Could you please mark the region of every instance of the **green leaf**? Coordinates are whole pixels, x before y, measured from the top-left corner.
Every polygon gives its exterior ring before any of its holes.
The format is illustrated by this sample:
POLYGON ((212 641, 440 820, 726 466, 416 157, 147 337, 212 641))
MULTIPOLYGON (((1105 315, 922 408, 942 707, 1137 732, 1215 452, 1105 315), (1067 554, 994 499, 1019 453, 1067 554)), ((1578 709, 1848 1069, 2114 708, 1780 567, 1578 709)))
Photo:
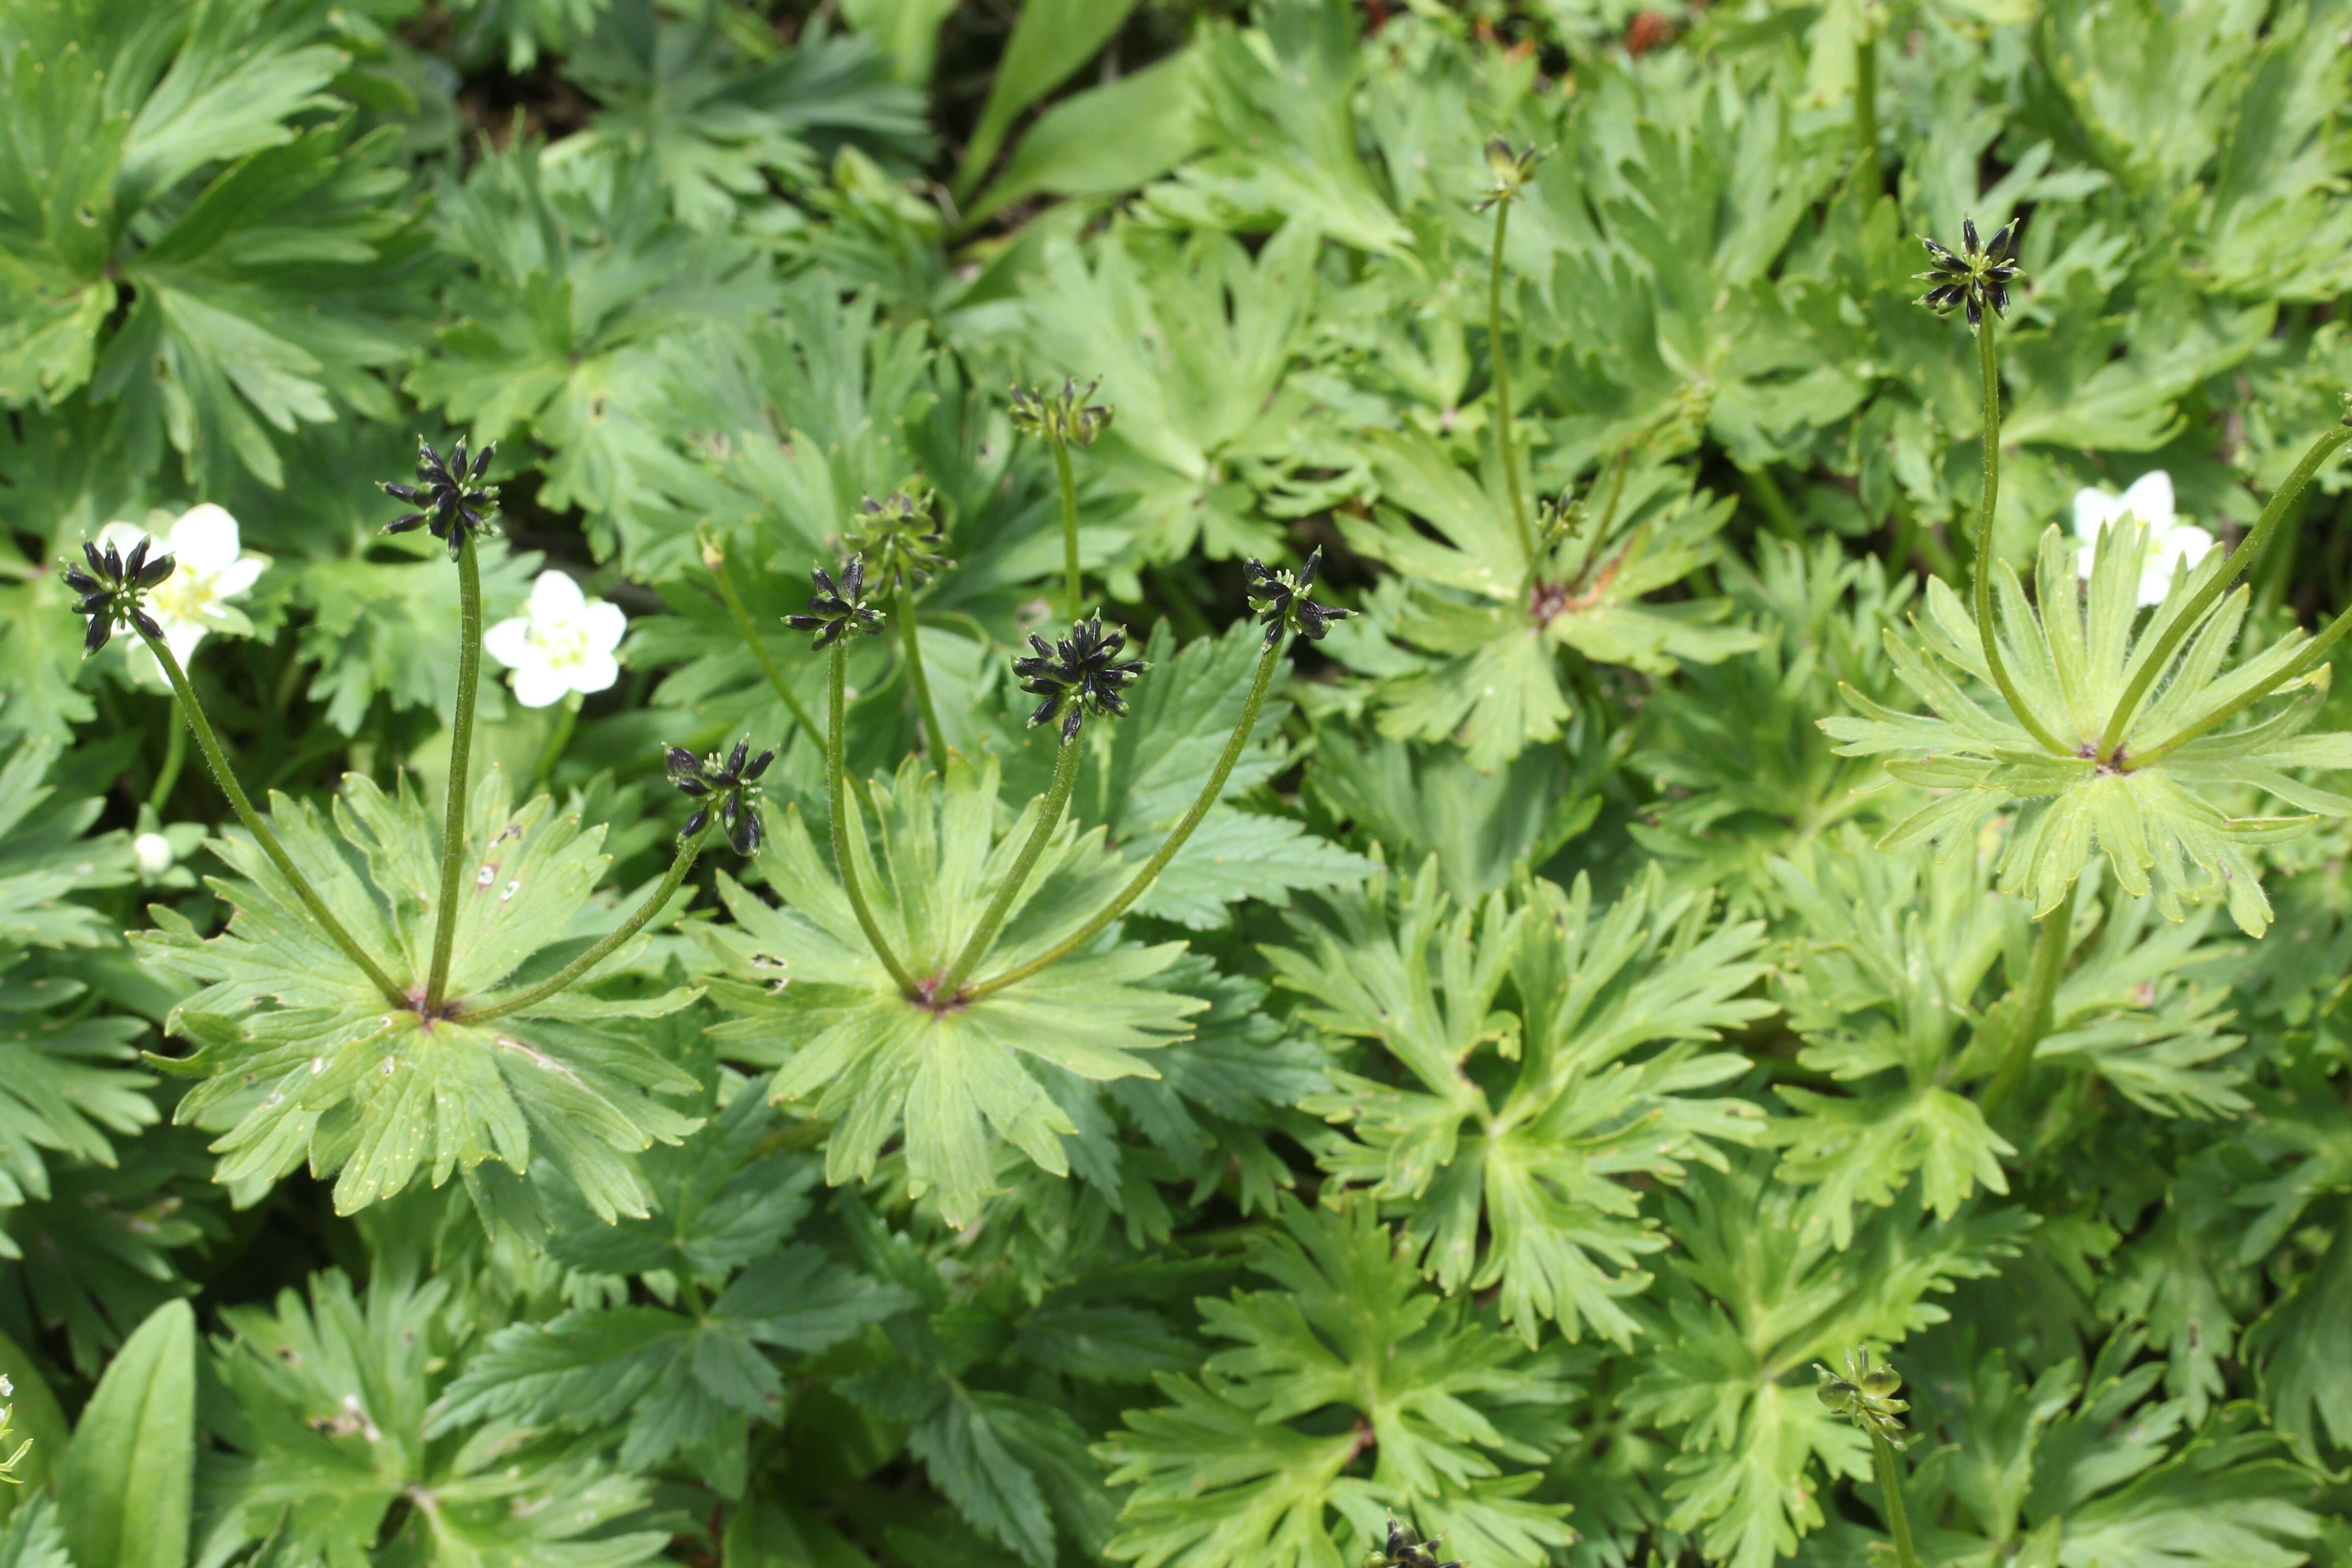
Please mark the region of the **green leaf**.
POLYGON ((1028 129, 997 176, 969 204, 963 218, 967 226, 977 226, 1009 205, 1041 194, 1065 197, 1108 197, 1147 184, 1180 164, 1199 147, 1198 77, 1203 54, 1198 46, 1190 46, 1165 58, 1054 105, 1028 129))
MULTIPOLYGON (((465 1024, 464 1009, 551 969, 617 918, 592 907, 602 836, 541 796, 517 808, 495 767, 475 787, 450 986, 458 1015, 427 1025, 415 1010, 389 1008, 363 974, 318 931, 275 867, 245 838, 215 840, 215 849, 243 879, 223 889, 236 912, 224 933, 205 941, 164 910, 163 929, 138 937, 152 963, 200 983, 166 1022, 199 1048, 160 1065, 200 1080, 180 1102, 175 1118, 216 1133, 223 1181, 268 1183, 306 1161, 320 1174, 336 1173, 335 1204, 345 1214, 401 1192, 421 1175, 435 1187, 492 1159, 520 1172, 551 1160, 599 1216, 646 1213, 648 1195, 630 1157, 657 1142, 674 1142, 696 1125, 656 1098, 693 1090, 695 1081, 636 1040, 625 1019, 660 1016, 690 1002, 690 991, 614 1003, 562 994, 488 1028, 465 1024)), ((439 872, 437 816, 403 785, 393 796, 354 773, 333 806, 333 832, 312 808, 278 799, 272 814, 289 853, 352 934, 399 978, 420 984, 429 958, 439 872)))
MULTIPOLYGON (((794 807, 773 830, 762 870, 787 903, 770 907, 726 878, 720 886, 735 924, 704 933, 734 979, 713 993, 740 1019, 714 1032, 724 1056, 778 1068, 770 1094, 835 1126, 826 1146, 826 1180, 871 1179, 886 1141, 902 1134, 909 1194, 929 1194, 952 1223, 969 1224, 995 1184, 995 1143, 1000 1139, 1056 1175, 1068 1171, 1062 1139, 1078 1129, 1026 1064, 1031 1061, 1096 1081, 1155 1073, 1140 1053, 1189 1033, 1187 1019, 1207 1005, 1150 984, 1181 957, 1181 943, 1145 947, 1101 944, 972 1005, 937 1012, 908 1001, 871 951, 830 866, 794 807), (766 980, 788 976, 792 983, 772 992, 766 980)), ((862 823, 853 830, 851 849, 880 928, 914 974, 938 975, 961 946, 1027 834, 1036 801, 1019 822, 1002 821, 994 762, 977 770, 951 759, 944 781, 908 760, 893 783, 877 784, 878 847, 869 849, 862 823)), ((1052 840, 977 974, 983 978, 1044 952, 1086 920, 1126 879, 1120 862, 1100 853, 1098 831, 1082 836, 1066 823, 1052 840)))
POLYGON ((1025 0, 991 81, 989 92, 970 138, 953 184, 959 200, 968 196, 992 163, 1013 121, 1079 68, 1116 34, 1134 7, 1135 0, 1025 0))
POLYGON ((187 1557, 195 1458, 195 1325, 194 1312, 184 1301, 163 1305, 123 1344, 82 1414, 57 1479, 64 1537, 78 1568, 182 1568, 187 1557))

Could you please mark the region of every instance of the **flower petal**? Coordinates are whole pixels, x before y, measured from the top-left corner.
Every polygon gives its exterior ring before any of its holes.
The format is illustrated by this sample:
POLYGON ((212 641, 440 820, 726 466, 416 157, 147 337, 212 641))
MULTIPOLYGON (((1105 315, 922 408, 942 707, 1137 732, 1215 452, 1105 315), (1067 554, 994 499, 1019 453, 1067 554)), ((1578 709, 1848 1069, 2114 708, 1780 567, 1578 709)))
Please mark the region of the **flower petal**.
POLYGON ((268 563, 264 557, 244 554, 213 575, 211 585, 214 595, 220 598, 228 598, 241 595, 249 591, 268 563))
POLYGON ((542 708, 553 705, 568 692, 570 687, 564 676, 543 662, 515 669, 512 684, 516 699, 526 708, 542 708))
POLYGON ((2174 525, 2176 519, 2175 491, 2168 472, 2158 468, 2143 475, 2125 490, 2118 502, 2118 510, 2128 510, 2150 525, 2154 532, 2160 538, 2174 525))
POLYGON ((541 572, 535 581, 528 601, 527 613, 536 622, 567 624, 577 621, 583 610, 584 597, 577 581, 559 569, 541 572))
POLYGON ((2095 543, 2101 530, 2121 513, 2121 501, 2111 492, 2093 487, 2078 490, 2074 502, 2074 532, 2077 538, 2095 543))
POLYGON ((609 651, 589 650, 565 671, 571 689, 585 694, 605 690, 615 685, 620 671, 617 662, 609 651))
POLYGON ((482 649, 499 664, 509 668, 522 668, 529 665, 544 662, 544 655, 533 647, 530 637, 530 621, 520 616, 499 621, 483 633, 482 649))
POLYGON ((232 515, 217 504, 206 502, 189 509, 170 525, 170 540, 173 552, 181 563, 208 576, 225 570, 238 560, 241 549, 238 527, 232 515))
POLYGON ((618 605, 600 599, 587 602, 580 623, 592 647, 608 653, 617 647, 627 631, 627 616, 618 605))

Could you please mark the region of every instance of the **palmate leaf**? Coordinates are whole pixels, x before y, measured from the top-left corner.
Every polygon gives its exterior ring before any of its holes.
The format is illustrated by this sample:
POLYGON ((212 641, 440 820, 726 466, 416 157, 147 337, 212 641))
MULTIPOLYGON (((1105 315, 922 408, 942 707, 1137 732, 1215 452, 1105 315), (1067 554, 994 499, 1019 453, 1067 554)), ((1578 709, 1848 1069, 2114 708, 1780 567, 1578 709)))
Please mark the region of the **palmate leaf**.
POLYGON ((1928 1522, 1919 1545, 1937 1562, 1993 1562, 2014 1543, 2016 1563, 2144 1564, 2148 1568, 2288 1568, 2305 1562, 2321 1521, 2308 1509, 2312 1489, 2247 1403, 2223 1405, 2192 1427, 2184 1400, 2149 1397, 2167 1375, 2163 1361, 2139 1359, 2147 1345, 2136 1332, 2109 1334, 2088 1368, 2069 1357, 2028 1382, 2003 1351, 1978 1352, 1972 1334, 1953 1335, 1926 1369, 1937 1394, 1922 1424, 1943 1443, 1916 1470, 1912 1517, 1928 1522))
POLYGON ((0 400, 50 404, 85 385, 116 411, 115 435, 141 469, 152 467, 167 437, 193 479, 225 484, 239 464, 275 486, 281 478, 268 431, 331 418, 338 405, 377 416, 391 412, 378 373, 406 352, 395 327, 423 305, 412 260, 418 244, 394 157, 396 128, 355 137, 347 120, 319 124, 317 111, 344 107, 326 91, 348 59, 324 41, 324 11, 260 0, 229 0, 158 8, 103 0, 12 6, 0 33, 0 400))
POLYGON ((1507 763, 1528 745, 1556 740, 1573 706, 1559 665, 1559 649, 1663 676, 1683 661, 1711 662, 1750 649, 1758 639, 1747 630, 1717 625, 1730 605, 1722 599, 1654 604, 1647 596, 1679 582, 1711 560, 1732 507, 1694 491, 1687 472, 1647 463, 1628 473, 1612 520, 1601 500, 1580 531, 1528 562, 1519 546, 1500 472, 1469 473, 1431 435, 1407 430, 1377 437, 1373 460, 1381 502, 1376 521, 1349 530, 1353 547, 1394 569, 1410 587, 1391 600, 1396 613, 1380 629, 1423 654, 1419 668, 1381 682, 1381 731, 1391 737, 1459 741, 1482 772, 1507 763))
POLYGON ((1234 1343, 1208 1359, 1199 1378, 1163 1373, 1157 1381, 1168 1405, 1127 1413, 1124 1426, 1096 1448, 1116 1485, 1131 1486, 1109 1555, 1148 1568, 1333 1568, 1380 1540, 1388 1511, 1443 1538, 1467 1561, 1533 1566, 1574 1540, 1560 1506, 1528 1499, 1542 1468, 1575 1439, 1563 1408, 1574 1391, 1558 1346, 1542 1357, 1469 1318, 1463 1300, 1430 1292, 1366 1203, 1312 1212, 1286 1198, 1281 1228, 1252 1255, 1251 1268, 1273 1287, 1200 1302, 1209 1333, 1234 1343))
POLYGON ((360 1564, 497 1563, 517 1568, 622 1568, 660 1554, 669 1532, 643 1527, 647 1487, 562 1446, 534 1446, 530 1431, 499 1425, 465 1428, 462 1442, 427 1436, 428 1405, 447 1363, 448 1341, 435 1321, 446 1298, 446 1281, 415 1282, 381 1268, 362 1297, 338 1271, 312 1277, 308 1300, 288 1289, 271 1310, 231 1307, 224 1314, 230 1333, 213 1357, 214 1383, 226 1397, 206 1401, 205 1414, 231 1456, 207 1477, 207 1529, 198 1542, 198 1561, 226 1561, 247 1542, 267 1542, 262 1560, 359 1568, 360 1564))
MULTIPOLYGON (((1068 1172, 1062 1142, 1077 1125, 1024 1063, 1029 1058, 1093 1081, 1155 1074, 1142 1052, 1190 1033, 1189 1018, 1208 1005, 1152 985, 1182 954, 1181 942, 1137 948, 1108 941, 973 1005, 936 1010, 908 1001, 872 952, 827 861, 794 807, 774 829, 763 869, 786 903, 771 907, 723 876, 720 886, 734 924, 703 931, 732 978, 713 992, 740 1018, 714 1031, 724 1056, 777 1068, 771 1095, 834 1124, 825 1146, 828 1182, 871 1179, 886 1142, 900 1135, 910 1192, 930 1194, 951 1223, 970 1224, 995 1184, 993 1141, 1001 1139, 1051 1173, 1068 1172)), ((861 881, 885 935, 918 978, 939 976, 967 938, 1025 838, 1038 801, 1015 823, 1003 822, 994 762, 978 769, 951 759, 944 780, 909 762, 877 790, 878 848, 868 847, 862 823, 848 836, 861 881)), ((1048 847, 977 974, 982 978, 1042 953, 1082 923, 1128 879, 1123 862, 1101 852, 1099 832, 1080 835, 1066 824, 1048 847)))
MULTIPOLYGON (((394 1008, 311 922, 276 868, 242 836, 215 840, 214 848, 241 879, 214 884, 236 911, 226 931, 207 941, 171 909, 154 908, 158 929, 134 938, 153 963, 200 984, 166 1022, 198 1050, 158 1065, 200 1080, 179 1103, 175 1119, 219 1134, 220 1180, 247 1185, 270 1182, 306 1161, 319 1175, 336 1174, 335 1205, 345 1214, 401 1191, 420 1175, 436 1186, 491 1159, 522 1173, 543 1158, 557 1166, 600 1216, 646 1213, 648 1194, 629 1157, 656 1142, 675 1142, 695 1124, 656 1097, 693 1092, 695 1080, 635 1038, 625 1020, 662 1016, 691 1001, 691 991, 605 1002, 570 992, 478 1030, 464 1022, 466 1005, 496 1000, 500 986, 550 972, 614 921, 593 907, 603 837, 543 796, 515 808, 499 769, 489 769, 475 788, 450 984, 457 1016, 428 1023, 415 1008, 394 1008)), ((288 852, 356 940, 420 994, 432 942, 439 875, 437 816, 404 786, 393 796, 352 774, 327 822, 310 806, 276 799, 272 819, 288 852)))
POLYGON ((1701 1049, 1724 1031, 1772 1011, 1769 1002, 1741 996, 1765 971, 1754 956, 1761 924, 1712 922, 1709 900, 1692 893, 1669 896, 1655 871, 1603 910, 1582 877, 1568 892, 1540 879, 1461 909, 1442 892, 1433 858, 1408 888, 1377 883, 1364 899, 1332 902, 1330 921, 1295 921, 1299 947, 1264 949, 1280 984, 1311 999, 1304 1018, 1335 1036, 1378 1041, 1411 1079, 1398 1085, 1385 1072, 1334 1074, 1334 1089, 1303 1103, 1354 1132, 1320 1155, 1326 1170, 1404 1211, 1404 1229, 1423 1264, 1445 1289, 1500 1288, 1500 1313, 1533 1346, 1542 1320, 1555 1320, 1571 1340, 1589 1328, 1624 1345, 1638 1330, 1623 1301, 1650 1284, 1638 1260, 1668 1246, 1632 1181, 1678 1183, 1689 1159, 1720 1165, 1717 1143, 1751 1142, 1762 1129, 1757 1106, 1709 1092, 1748 1069, 1744 1056, 1701 1049), (1507 982, 1517 1011, 1497 1010, 1507 982))
POLYGON ((2037 606, 2005 562, 1997 566, 1998 635, 2021 698, 2041 726, 2074 751, 2050 752, 1993 697, 1973 696, 1959 677, 1972 677, 1981 693, 1993 684, 1973 619, 1959 597, 1939 579, 1929 582, 1925 619, 1912 618, 1916 645, 1889 630, 1885 644, 1899 676, 1936 712, 1907 716, 1849 691, 1857 714, 1819 721, 1846 755, 1888 755, 1891 775, 1942 793, 1888 833, 1882 847, 1931 843, 1945 856, 1968 844, 1997 812, 2015 812, 2000 872, 2000 889, 2024 894, 2038 916, 2055 910, 2095 853, 2103 853, 2119 887, 2178 921, 2193 902, 2223 901, 2242 930, 2259 937, 2272 918, 2252 851, 2352 808, 2352 800, 2297 780, 2294 771, 2352 767, 2352 734, 2305 734, 2328 684, 2326 665, 2278 689, 2285 700, 2270 716, 2244 728, 2196 732, 2290 668, 2309 640, 2298 630, 2225 670, 2249 607, 2250 588, 2240 584, 2184 637, 2172 662, 2129 720, 2112 766, 2097 760, 2102 729, 2126 686, 2197 592, 2224 571, 2224 552, 2213 550, 2194 570, 2176 575, 2165 598, 2135 633, 2136 595, 2149 532, 2132 518, 2103 531, 2087 594, 2077 592, 2076 551, 2053 526, 2042 535, 2036 567, 2037 606), (2205 792, 2234 789, 2271 795, 2302 813, 2288 816, 2233 816, 2205 792), (2193 733, 2197 737, 2143 767, 2132 761, 2193 733))
POLYGON ((1681 1452, 1667 1462, 1668 1528, 1697 1535, 1709 1556, 1734 1568, 1767 1568, 1824 1521, 1814 1461, 1831 1477, 1862 1478, 1869 1473, 1869 1449, 1862 1433, 1822 1407, 1810 1367, 1847 1344, 1893 1344, 1950 1316, 1933 1297, 1994 1272, 2035 1220, 2021 1210, 1964 1214, 1948 1222, 1931 1222, 1910 1193, 1858 1230, 1854 1246, 1838 1252, 1824 1237, 1806 1237, 1797 1222, 1801 1195, 1768 1179, 1765 1160, 1750 1159, 1724 1174, 1698 1172, 1685 1192, 1667 1198, 1668 1227, 1683 1249, 1667 1273, 1652 1330, 1660 1348, 1638 1377, 1626 1401, 1629 1415, 1666 1430, 1681 1452))

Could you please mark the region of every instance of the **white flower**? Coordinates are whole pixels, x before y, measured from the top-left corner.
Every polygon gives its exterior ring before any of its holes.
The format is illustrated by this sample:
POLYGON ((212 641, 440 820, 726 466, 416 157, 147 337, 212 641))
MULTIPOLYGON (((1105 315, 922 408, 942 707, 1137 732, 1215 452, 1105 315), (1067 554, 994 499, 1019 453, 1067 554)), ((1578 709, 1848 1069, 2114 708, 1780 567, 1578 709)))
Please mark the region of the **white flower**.
POLYGON ((521 616, 494 624, 484 635, 483 646, 492 658, 514 672, 512 685, 517 700, 529 708, 547 707, 572 692, 585 694, 607 689, 617 681, 619 668, 614 653, 626 631, 626 616, 618 606, 604 600, 586 600, 575 580, 561 571, 547 571, 538 576, 521 616))
MULTIPOLYGON (((268 563, 265 557, 242 553, 237 522, 224 508, 207 501, 189 509, 157 533, 152 525, 163 514, 151 512, 149 527, 118 521, 107 523, 96 538, 101 550, 111 544, 127 554, 142 537, 154 537, 154 551, 168 552, 175 561, 173 575, 146 596, 145 606, 161 625, 165 644, 184 667, 207 631, 251 637, 255 628, 244 614, 228 602, 247 593, 268 563)), ((154 668, 142 646, 134 650, 133 668, 154 668)))
POLYGON ((2074 501, 2074 533, 2083 542, 2078 555, 2079 573, 2085 580, 2091 575, 2098 539, 2105 527, 2127 514, 2136 517, 2150 530, 2150 547, 2143 562, 2137 599, 2141 606, 2156 605, 2163 600, 2177 565, 2195 566, 2217 542, 2210 531, 2177 518, 2173 485, 2165 470, 2152 470, 2134 482, 2120 497, 2101 489, 2080 489, 2074 501))
POLYGON ((170 839, 160 832, 147 831, 135 835, 131 847, 135 868, 142 879, 151 881, 162 876, 171 868, 177 858, 170 839))

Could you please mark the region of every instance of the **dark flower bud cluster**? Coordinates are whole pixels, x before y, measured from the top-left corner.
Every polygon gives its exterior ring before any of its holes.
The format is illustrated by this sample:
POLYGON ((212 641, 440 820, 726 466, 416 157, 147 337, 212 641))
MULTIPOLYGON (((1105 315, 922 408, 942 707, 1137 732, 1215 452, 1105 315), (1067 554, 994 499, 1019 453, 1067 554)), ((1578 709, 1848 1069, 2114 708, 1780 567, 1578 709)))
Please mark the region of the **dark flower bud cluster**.
POLYGON ((878 587, 895 587, 900 573, 906 574, 909 587, 923 583, 950 563, 941 550, 946 539, 944 527, 931 515, 929 493, 900 489, 881 500, 866 496, 852 526, 850 543, 862 558, 874 561, 874 576, 878 587))
POLYGON ((415 485, 381 481, 384 493, 418 508, 387 524, 383 531, 398 534, 423 526, 446 544, 452 558, 457 557, 466 536, 488 532, 488 514, 497 508, 497 487, 478 484, 496 450, 496 442, 485 447, 468 463, 465 439, 457 440, 446 463, 434 447, 420 437, 415 485))
POLYGON ((1365 1568, 1464 1568, 1459 1560, 1440 1563, 1437 1559, 1438 1537, 1422 1541, 1411 1526, 1401 1524, 1392 1518, 1388 1522, 1384 1542, 1367 1555, 1365 1568))
POLYGON ((1899 1449, 1906 1441, 1901 1416, 1910 1406, 1897 1395, 1902 1386, 1902 1377, 1889 1365, 1873 1363, 1867 1351, 1847 1351, 1845 1376, 1841 1376, 1816 1362, 1819 1381, 1816 1393, 1824 1406, 1851 1419, 1856 1427, 1885 1440, 1899 1449))
POLYGON ((885 615, 865 604, 866 571, 863 557, 853 555, 844 567, 838 581, 822 565, 812 570, 812 582, 818 591, 806 601, 808 613, 783 617, 791 629, 815 634, 812 647, 822 650, 855 630, 864 635, 875 635, 882 629, 885 615))
POLYGON ((1511 202, 1532 180, 1534 169, 1543 154, 1532 142, 1523 149, 1515 149, 1507 140, 1498 135, 1490 137, 1485 144, 1485 157, 1492 182, 1473 207, 1474 212, 1483 214, 1497 205, 1511 202))
POLYGON ((1270 569, 1254 557, 1244 564, 1245 593, 1252 611, 1266 628, 1265 645, 1272 647, 1286 631, 1295 630, 1311 641, 1322 639, 1331 623, 1349 617, 1352 611, 1315 602, 1306 595, 1320 569, 1320 548, 1311 554, 1295 575, 1287 570, 1270 569))
POLYGON ((1111 406, 1088 403, 1100 383, 1099 376, 1082 390, 1069 378, 1057 394, 1035 387, 1013 387, 1011 418, 1016 429, 1060 446, 1091 447, 1103 430, 1111 424, 1115 411, 1111 406))
POLYGON ((1914 276, 1934 285, 1916 301, 1943 316, 1964 305, 1969 325, 1979 326, 1987 307, 2004 318, 2009 305, 2008 285, 2021 274, 2017 258, 2024 223, 2021 218, 2003 226, 1986 247, 1979 247, 1978 231, 1972 219, 1963 220, 1963 248, 1958 255, 1934 239, 1921 237, 1930 258, 1930 270, 1914 276))
POLYGON ((691 839, 705 832, 715 814, 730 846, 745 858, 758 853, 763 833, 756 805, 761 792, 756 784, 776 756, 772 748, 751 757, 748 738, 739 741, 730 754, 698 758, 680 746, 667 748, 666 760, 669 779, 679 791, 698 803, 681 832, 680 839, 691 839))
POLYGON ((1029 641, 1036 655, 1014 660, 1013 669, 1023 689, 1044 699, 1027 721, 1034 727, 1061 716, 1061 742, 1065 744, 1076 738, 1087 712, 1121 718, 1128 712, 1123 692, 1148 667, 1145 661, 1118 659, 1127 642, 1123 629, 1106 630, 1099 616, 1073 623, 1068 636, 1051 645, 1042 637, 1032 633, 1029 641))
POLYGON ((174 557, 167 553, 150 557, 151 538, 142 537, 125 557, 111 544, 102 551, 87 541, 81 545, 87 569, 68 563, 62 574, 67 586, 77 595, 76 612, 89 618, 84 641, 86 658, 104 648, 118 626, 132 626, 148 638, 160 641, 163 636, 160 626, 141 605, 144 595, 168 580, 175 568, 174 557))

